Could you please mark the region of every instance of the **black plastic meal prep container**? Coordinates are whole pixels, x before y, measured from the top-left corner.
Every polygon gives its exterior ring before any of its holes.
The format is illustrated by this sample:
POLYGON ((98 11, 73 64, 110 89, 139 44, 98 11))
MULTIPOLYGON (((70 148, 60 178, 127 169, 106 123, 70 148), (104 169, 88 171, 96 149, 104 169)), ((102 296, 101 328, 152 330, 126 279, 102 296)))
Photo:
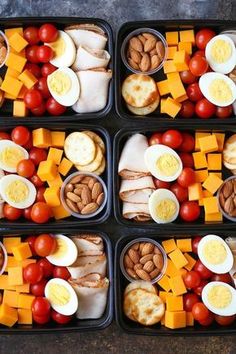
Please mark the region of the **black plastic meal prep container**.
MULTIPOLYGON (((155 132, 164 132, 170 127, 157 124, 153 124, 149 126, 142 125, 137 127, 130 127, 125 129, 121 129, 115 136, 113 144, 113 194, 114 214, 117 221, 120 225, 147 229, 154 228, 162 231, 166 230, 171 232, 179 230, 220 230, 231 229, 236 230, 236 221, 235 223, 223 217, 223 222, 212 223, 208 222, 204 222, 203 208, 199 219, 194 222, 188 222, 182 221, 179 216, 173 223, 158 224, 153 221, 142 222, 138 222, 126 219, 122 216, 122 202, 119 197, 120 181, 122 180, 118 174, 118 166, 121 152, 125 143, 129 137, 136 133, 140 133, 150 137, 155 132)), ((232 133, 236 133, 236 128, 232 126, 219 127, 217 124, 209 124, 202 127, 202 126, 195 124, 189 124, 185 123, 185 126, 179 126, 177 121, 175 125, 171 125, 173 129, 179 129, 181 131, 193 133, 196 131, 216 131, 225 133, 226 137, 232 133)), ((230 171, 225 168, 222 168, 222 179, 225 179, 231 175, 230 171)))
MULTIPOLYGON (((18 27, 25 26, 23 27, 32 26, 40 26, 46 23, 53 23, 59 29, 63 30, 66 26, 74 24, 84 24, 91 23, 98 26, 102 28, 107 35, 108 40, 106 48, 111 55, 111 59, 107 69, 113 70, 113 62, 114 58, 113 51, 113 34, 112 29, 108 22, 102 19, 96 18, 68 17, 58 17, 48 16, 46 17, 22 17, 4 18, 0 18, 0 29, 3 30, 6 28, 18 27)), ((38 122, 48 122, 49 120, 53 122, 65 122, 71 121, 76 122, 83 121, 89 119, 101 118, 107 115, 110 111, 112 107, 113 101, 113 77, 109 84, 109 89, 107 103, 104 109, 100 111, 92 113, 78 113, 74 112, 71 108, 67 108, 66 112, 62 115, 58 116, 51 116, 46 113, 41 117, 36 117, 32 115, 20 119, 32 119, 38 122)), ((19 119, 19 118, 12 116, 13 110, 11 101, 6 104, 5 103, 1 109, 1 121, 3 118, 7 122, 13 120, 19 119)), ((0 70, 1 76, 5 71, 4 67, 0 70)))
MULTIPOLYGON (((123 311, 123 301, 125 288, 129 283, 121 272, 120 265, 120 256, 123 248, 131 241, 140 237, 144 237, 152 239, 160 243, 165 239, 174 238, 191 238, 197 235, 204 236, 208 234, 207 231, 202 230, 194 233, 193 229, 187 233, 184 233, 178 230, 174 232, 168 233, 166 229, 158 233, 152 230, 144 233, 140 230, 130 231, 132 232, 124 231, 116 237, 122 236, 118 240, 115 247, 114 268, 114 276, 115 280, 114 285, 114 296, 115 300, 114 304, 115 308, 115 318, 118 325, 122 330, 129 334, 159 336, 191 336, 195 335, 204 336, 223 336, 236 334, 236 322, 227 326, 220 326, 215 322, 211 325, 206 327, 196 323, 190 327, 175 329, 170 329, 158 323, 152 326, 145 326, 133 321, 126 317, 123 311)), ((216 226, 212 233, 218 235, 224 239, 229 236, 236 237, 236 231, 219 231, 216 226)))
MULTIPOLYGON (((100 319, 87 319, 81 320, 74 318, 72 321, 65 325, 60 325, 51 320, 48 324, 42 325, 34 323, 31 325, 23 325, 17 324, 10 328, 0 325, 0 334, 30 334, 43 333, 76 332, 94 331, 104 329, 111 324, 113 317, 113 262, 112 247, 109 235, 100 230, 90 229, 72 229, 69 231, 66 229, 59 229, 55 230, 47 229, 46 233, 62 234, 69 237, 76 235, 92 233, 96 234, 102 238, 104 243, 104 248, 107 258, 107 275, 106 275, 110 282, 107 297, 107 304, 104 313, 100 319)), ((34 234, 33 232, 27 229, 23 231, 19 230, 15 234, 1 230, 0 241, 2 241, 3 237, 20 236, 24 239, 28 236, 34 234)), ((39 226, 36 233, 36 235, 46 231, 39 226)))
MULTIPOLYGON (((165 114, 161 114, 159 109, 160 105, 156 111, 146 116, 137 116, 130 112, 127 108, 121 93, 122 84, 125 78, 133 72, 127 69, 122 60, 121 55, 121 48, 123 41, 129 33, 137 29, 144 28, 151 28, 157 30, 163 35, 164 35, 166 31, 178 31, 182 30, 193 29, 197 31, 202 28, 211 28, 218 33, 224 30, 236 29, 236 21, 224 20, 214 20, 206 19, 208 20, 193 19, 183 20, 178 19, 174 20, 138 21, 124 23, 120 28, 117 34, 115 52, 115 107, 119 117, 129 121, 142 124, 143 122, 148 123, 158 122, 158 124, 167 125, 171 125, 178 121, 178 124, 183 126, 187 123, 194 124, 199 121, 203 125, 209 125, 209 119, 202 119, 196 116, 186 119, 177 117, 173 119, 165 114)), ((210 123, 216 123, 223 126, 227 123, 234 124, 235 116, 233 116, 225 120, 217 118, 210 118, 210 123)), ((163 69, 152 75, 155 81, 160 81, 166 79, 163 69)))
MULTIPOLYGON (((26 230, 24 229, 38 230, 38 226, 42 229, 50 228, 51 231, 65 227, 66 228, 81 227, 100 224, 106 221, 111 212, 112 201, 111 203, 112 194, 111 190, 112 186, 112 177, 111 154, 111 146, 109 134, 103 127, 96 125, 67 123, 66 125, 61 123, 51 124, 53 123, 44 123, 42 124, 34 122, 27 125, 27 128, 31 130, 41 128, 45 128, 53 131, 64 131, 67 133, 75 132, 76 131, 91 130, 98 134, 104 141, 106 148, 105 156, 106 160, 106 168, 103 174, 100 176, 104 181, 107 187, 107 194, 108 196, 106 205, 101 211, 101 212, 92 218, 80 219, 73 216, 60 220, 50 219, 48 223, 42 224, 38 224, 27 220, 22 217, 18 220, 12 222, 5 219, 0 219, 0 229, 9 230, 19 229, 26 230)), ((16 125, 12 122, 5 125, 0 122, 0 131, 10 132, 16 125)), ((69 172, 67 176, 73 172, 79 171, 73 167, 69 172)))

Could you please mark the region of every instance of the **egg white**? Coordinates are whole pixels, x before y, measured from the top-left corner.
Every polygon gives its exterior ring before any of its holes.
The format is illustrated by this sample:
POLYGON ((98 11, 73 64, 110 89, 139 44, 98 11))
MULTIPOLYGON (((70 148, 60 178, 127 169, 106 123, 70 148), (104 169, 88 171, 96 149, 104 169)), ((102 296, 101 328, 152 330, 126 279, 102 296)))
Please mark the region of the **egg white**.
POLYGON ((78 255, 78 250, 74 242, 69 238, 68 237, 61 234, 54 234, 54 238, 58 241, 58 240, 62 240, 66 245, 66 251, 65 253, 60 255, 60 258, 58 255, 56 250, 55 253, 53 253, 46 257, 49 261, 51 263, 57 266, 69 266, 73 264, 76 260, 78 255))
POLYGON ((236 289, 226 283, 217 281, 213 281, 215 282, 210 282, 204 286, 202 293, 202 300, 205 305, 209 310, 215 314, 223 316, 230 316, 236 314, 236 289), (230 304, 227 307, 223 308, 217 308, 215 307, 209 302, 208 298, 208 294, 212 287, 214 286, 218 286, 220 285, 224 286, 228 289, 229 289, 232 295, 232 300, 230 304))
POLYGON ((202 93, 210 102, 218 106, 223 107, 230 105, 236 100, 236 86, 234 82, 227 76, 223 74, 219 73, 210 72, 205 74, 200 77, 199 82, 199 86, 202 93), (224 80, 231 90, 232 94, 232 99, 224 102, 219 102, 214 99, 210 94, 209 89, 212 82, 214 79, 224 80))
POLYGON ((45 296, 49 301, 52 308, 59 313, 65 315, 72 315, 77 311, 78 307, 78 298, 76 293, 72 286, 65 280, 60 278, 53 278, 47 282, 45 289, 45 296), (53 285, 51 284, 56 284, 64 286, 68 291, 70 295, 70 297, 68 303, 64 305, 58 305, 50 301, 49 290, 50 285, 53 285))
POLYGON ((178 216, 179 212, 179 203, 174 193, 168 190, 168 189, 161 188, 154 191, 149 198, 148 207, 149 207, 149 211, 152 218, 156 223, 161 224, 173 222, 178 216), (156 213, 156 208, 157 204, 163 200, 165 199, 170 199, 175 202, 176 206, 176 211, 172 218, 167 221, 164 220, 159 218, 156 213))
MULTIPOLYGON (((76 55, 76 48, 74 43, 70 36, 65 32, 61 30, 59 30, 58 39, 56 40, 60 39, 63 40, 65 48, 63 53, 60 55, 56 55, 54 51, 54 57, 50 61, 50 63, 57 67, 69 67, 74 63, 76 55)), ((53 43, 43 43, 46 45, 53 48, 53 44, 56 42, 51 42, 53 43)))
MULTIPOLYGON (((1 152, 7 148, 12 147, 12 148, 20 150, 23 154, 23 159, 28 159, 29 157, 29 155, 26 149, 25 149, 21 146, 9 140, 0 140, 0 154, 3 153, 1 152)), ((2 161, 0 159, 0 168, 8 172, 15 173, 17 170, 17 164, 13 167, 8 165, 2 161)))

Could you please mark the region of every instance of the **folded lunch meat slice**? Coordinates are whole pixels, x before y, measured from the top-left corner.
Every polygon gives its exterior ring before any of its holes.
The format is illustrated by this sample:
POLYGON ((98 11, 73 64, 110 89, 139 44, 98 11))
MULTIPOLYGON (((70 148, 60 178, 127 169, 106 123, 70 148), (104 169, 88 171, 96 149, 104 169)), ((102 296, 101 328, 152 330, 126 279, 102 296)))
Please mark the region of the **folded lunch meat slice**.
POLYGON ((107 259, 105 254, 101 254, 103 255, 93 256, 79 256, 75 263, 68 267, 67 268, 70 273, 72 278, 75 279, 79 279, 77 278, 83 277, 91 273, 97 273, 101 274, 102 277, 105 277, 106 273, 107 259))
POLYGON ((133 203, 138 204, 136 203, 147 204, 148 202, 149 197, 155 189, 155 188, 152 177, 148 176, 144 177, 142 177, 138 179, 132 180, 122 180, 121 183, 119 194, 121 200, 125 202, 133 203))
POLYGON ((137 221, 147 221, 151 219, 150 213, 149 211, 148 204, 144 203, 134 204, 136 203, 130 203, 124 202, 123 204, 123 208, 122 213, 124 218, 129 219, 133 219, 137 221))
POLYGON ((84 46, 80 45, 78 49, 77 48, 76 58, 71 68, 75 71, 91 69, 98 68, 106 68, 110 60, 110 55, 106 50, 100 49, 92 49, 86 46, 84 46))
POLYGON ((72 39, 77 47, 81 46, 79 45, 84 45, 94 49, 104 49, 106 45, 107 41, 107 37, 104 31, 99 27, 93 24, 76 24, 74 25, 66 26, 65 31, 72 39))
POLYGON ((72 239, 73 241, 76 245, 78 249, 78 256, 84 256, 89 255, 87 256, 101 255, 103 254, 104 248, 103 239, 99 236, 95 234, 86 234, 82 236, 73 236, 72 239))

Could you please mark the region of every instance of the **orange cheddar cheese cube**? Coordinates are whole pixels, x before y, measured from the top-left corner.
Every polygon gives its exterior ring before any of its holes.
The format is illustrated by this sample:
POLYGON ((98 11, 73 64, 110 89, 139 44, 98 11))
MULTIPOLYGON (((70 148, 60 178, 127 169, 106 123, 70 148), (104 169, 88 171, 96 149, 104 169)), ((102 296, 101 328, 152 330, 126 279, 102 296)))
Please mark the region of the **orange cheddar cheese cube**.
POLYGON ((195 169, 203 169, 207 167, 207 162, 206 155, 204 153, 200 152, 196 152, 192 153, 192 154, 194 162, 194 165, 195 169))
POLYGON ((190 59, 189 54, 184 50, 180 50, 176 52, 175 52, 173 60, 175 66, 177 71, 180 71, 189 70, 189 64, 188 66, 190 59))
POLYGON ((18 77, 19 80, 24 84, 27 89, 29 89, 31 88, 37 83, 38 79, 27 69, 25 69, 18 77))
POLYGON ((171 72, 173 73, 168 73, 167 75, 167 79, 169 84, 174 84, 178 81, 182 81, 181 80, 179 72, 171 72))
POLYGON ((65 132, 61 131, 52 131, 51 134, 51 146, 54 147, 63 148, 64 146, 65 136, 65 132))
POLYGON ((166 299, 168 292, 164 291, 159 291, 159 294, 158 295, 164 303, 166 303, 166 299))
POLYGON ((173 118, 177 117, 176 116, 179 112, 181 108, 181 104, 176 101, 170 97, 168 97, 164 103, 163 105, 163 109, 165 112, 167 114, 173 118))
POLYGON ((203 184, 203 187, 211 193, 214 194, 220 187, 223 183, 223 180, 219 178, 219 177, 214 174, 210 174, 203 184))
POLYGON ((15 100, 13 103, 13 116, 18 117, 26 117, 28 114, 28 110, 23 100, 15 100))
POLYGON ((174 329, 182 328, 186 327, 186 312, 184 311, 177 311, 173 312, 167 311, 165 313, 165 325, 167 328, 174 329))
POLYGON ((177 269, 180 269, 185 266, 188 262, 186 258, 185 258, 183 254, 180 250, 181 249, 176 248, 175 250, 170 253, 169 254, 170 259, 172 260, 174 264, 177 269))
POLYGON ((18 324, 24 324, 28 325, 32 324, 33 320, 32 319, 32 313, 31 309, 20 309, 16 310, 18 311, 18 324))
POLYGON ((10 68, 7 68, 7 70, 5 76, 10 76, 14 78, 19 78, 17 77, 21 74, 19 72, 14 69, 10 68))
POLYGON ((21 261, 25 259, 30 258, 32 255, 32 253, 29 245, 28 242, 25 242, 13 247, 12 250, 13 254, 16 259, 16 260, 21 261))
POLYGON ((174 57, 174 55, 177 50, 177 46, 168 46, 167 57, 167 59, 173 59, 174 57))
POLYGON ((170 287, 174 295, 177 296, 181 295, 187 292, 187 290, 185 286, 184 282, 181 275, 179 275, 169 279, 169 281, 170 287))
POLYGON ((158 281, 158 285, 162 288, 167 292, 169 292, 171 288, 170 287, 170 282, 169 284, 170 278, 166 275, 165 275, 158 281))
POLYGON ((208 170, 206 169, 202 169, 204 170, 199 170, 194 172, 195 174, 195 181, 199 183, 201 183, 205 181, 207 179, 208 175, 208 170))
POLYGON ((160 109, 160 113, 162 114, 166 113, 165 112, 163 108, 164 104, 165 104, 166 98, 161 98, 160 109))
POLYGON ((185 268, 181 268, 179 271, 182 278, 186 275, 187 271, 185 268))
POLYGON ((172 46, 170 45, 177 45, 179 41, 179 35, 178 31, 174 31, 170 32, 166 32, 165 34, 166 40, 168 44, 168 45, 172 46))
POLYGON ((187 94, 183 94, 183 95, 177 98, 176 97, 176 101, 180 103, 188 99, 188 98, 187 94))
POLYGON ((174 99, 176 100, 181 98, 182 101, 182 99, 185 100, 186 98, 186 92, 183 84, 181 80, 180 79, 178 80, 172 81, 168 79, 169 83, 169 89, 171 94, 173 98, 174 99))
POLYGON ((190 43, 195 44, 195 39, 194 30, 190 29, 192 30, 183 30, 179 32, 180 40, 180 42, 192 42, 190 43))
POLYGON ((165 273, 167 276, 172 277, 176 276, 180 274, 178 269, 177 269, 172 261, 173 260, 167 259, 167 265, 165 273))
POLYGON ((50 188, 51 187, 61 187, 63 183, 63 181, 59 173, 58 173, 56 177, 52 180, 51 181, 47 181, 47 182, 50 188))
POLYGON ((190 42, 179 42, 178 45, 178 49, 179 51, 184 50, 187 54, 191 55, 192 53, 192 43, 190 42))
POLYGON ((5 303, 2 303, 0 306, 0 323, 6 326, 11 327, 17 322, 18 318, 17 309, 11 307, 5 303))
POLYGON ((206 153, 217 151, 218 151, 218 145, 217 140, 215 135, 209 135, 211 136, 207 136, 199 138, 199 144, 201 152, 206 153))
POLYGON ((170 93, 168 82, 167 78, 166 80, 163 80, 156 83, 157 85, 157 86, 160 96, 163 96, 169 93, 170 93))
POLYGON ((25 94, 27 90, 27 88, 23 85, 17 97, 19 99, 24 99, 25 94))
POLYGON ((205 222, 222 222, 223 220, 223 216, 221 212, 215 212, 217 213, 205 214, 205 222))
POLYGON ((16 260, 14 256, 9 256, 8 254, 7 261, 7 265, 5 270, 6 272, 8 271, 8 267, 15 267, 21 265, 21 262, 16 260))
POLYGON ((21 27, 17 27, 15 28, 9 28, 4 30, 4 32, 6 36, 8 39, 13 35, 16 33, 17 33, 22 36, 23 36, 23 28, 21 27))
POLYGON ((222 156, 221 154, 211 153, 212 154, 207 154, 207 158, 208 168, 210 170, 221 170, 222 168, 222 156))
POLYGON ((22 261, 21 262, 22 268, 24 268, 28 265, 34 263, 36 263, 36 259, 30 258, 29 259, 25 259, 22 261))
POLYGON ((46 189, 44 193, 44 197, 47 204, 51 207, 55 207, 60 206, 61 203, 60 198, 60 187, 56 186, 57 187, 52 187, 46 188, 46 189))
POLYGON ((164 63, 163 68, 165 74, 172 73, 176 72, 177 71, 173 60, 168 60, 164 63))
POLYGON ((16 100, 17 96, 14 96, 6 92, 4 94, 4 98, 7 99, 12 100, 16 100))
POLYGON ((218 146, 218 151, 221 152, 223 151, 225 136, 225 134, 224 133, 220 133, 214 132, 213 134, 215 135, 217 140, 218 146))
POLYGON ((73 164, 72 162, 64 157, 63 158, 58 168, 58 172, 64 176, 66 176, 71 168, 72 168, 73 164))
POLYGON ((31 309, 32 304, 35 298, 35 296, 27 294, 19 294, 18 301, 18 308, 29 309, 31 309))
POLYGON ((8 77, 5 77, 0 88, 2 91, 6 92, 11 95, 17 98, 18 95, 23 85, 24 84, 17 79, 10 76, 6 76, 8 77))
POLYGON ((201 200, 200 198, 199 202, 199 206, 203 206, 203 199, 204 198, 208 197, 212 197, 214 195, 212 193, 207 190, 203 190, 203 197, 201 200))
POLYGON ((11 307, 17 307, 18 305, 18 299, 19 293, 15 291, 8 290, 4 290, 3 297, 3 303, 4 303, 11 307))
POLYGON ((219 212, 218 201, 217 202, 217 197, 206 197, 208 198, 203 198, 203 203, 205 214, 214 214, 219 212))
POLYGON ((21 73, 26 63, 27 59, 17 54, 10 52, 6 61, 6 66, 16 70, 17 71, 21 73))
POLYGON ((37 173, 41 180, 44 181, 50 181, 57 177, 58 171, 56 164, 52 161, 51 160, 47 160, 45 161, 41 161, 39 165, 37 173))
POLYGON ((188 197, 189 201, 196 201, 200 199, 202 199, 203 196, 202 187, 201 183, 197 182, 195 183, 194 183, 188 187, 188 197))
POLYGON ((18 54, 16 55, 23 57, 21 58, 26 58, 26 53, 25 49, 21 50, 23 51, 17 52, 12 48, 10 46, 10 53, 18 54))
POLYGON ((21 242, 21 238, 19 237, 4 237, 3 240, 3 244, 6 249, 6 250, 8 254, 12 254, 13 253, 12 248, 15 246, 19 245, 21 242))
POLYGON ((28 44, 28 43, 19 33, 15 32, 9 39, 9 43, 12 49, 13 48, 17 53, 22 51, 28 44))
POLYGON ((21 266, 18 266, 14 267, 9 267, 8 270, 8 281, 9 285, 22 285, 23 283, 23 275, 22 268, 21 266))
POLYGON ((30 291, 30 285, 29 283, 25 283, 21 285, 16 285, 15 288, 16 291, 20 293, 29 293, 30 291))
POLYGON ((47 160, 51 160, 52 161, 57 165, 59 165, 60 164, 63 153, 63 150, 51 147, 50 146, 47 158, 47 160))
POLYGON ((209 176, 214 174, 215 175, 221 179, 222 179, 222 172, 217 172, 213 171, 215 172, 209 172, 209 176))
POLYGON ((209 136, 212 134, 208 132, 202 132, 196 131, 195 134, 195 151, 196 151, 200 150, 199 139, 200 138, 204 137, 209 136))
POLYGON ((189 238, 184 238, 182 239, 177 239, 177 247, 183 252, 192 252, 192 240, 189 238))
POLYGON ((177 248, 176 243, 173 237, 172 239, 170 239, 162 241, 162 245, 164 249, 167 254, 173 251, 177 248))
POLYGON ((192 269, 194 266, 196 262, 196 260, 187 253, 184 253, 185 258, 187 259, 188 263, 189 264, 185 265, 185 267, 188 271, 192 270, 192 269))
POLYGON ((186 312, 186 326, 194 326, 194 318, 192 314, 192 312, 186 312))
POLYGON ((56 207, 52 207, 52 212, 55 219, 58 220, 63 219, 70 216, 71 214, 64 208, 62 204, 61 205, 56 207))
POLYGON ((166 307, 167 311, 172 311, 170 312, 177 311, 182 311, 183 309, 183 296, 174 296, 173 294, 169 293, 167 293, 166 300, 166 307))
POLYGON ((0 290, 15 290, 15 286, 9 284, 8 281, 8 275, 4 274, 3 274, 1 275, 0 276, 0 290))
POLYGON ((43 128, 39 128, 32 131, 33 145, 33 146, 41 148, 47 148, 51 146, 51 134, 50 130, 43 128))

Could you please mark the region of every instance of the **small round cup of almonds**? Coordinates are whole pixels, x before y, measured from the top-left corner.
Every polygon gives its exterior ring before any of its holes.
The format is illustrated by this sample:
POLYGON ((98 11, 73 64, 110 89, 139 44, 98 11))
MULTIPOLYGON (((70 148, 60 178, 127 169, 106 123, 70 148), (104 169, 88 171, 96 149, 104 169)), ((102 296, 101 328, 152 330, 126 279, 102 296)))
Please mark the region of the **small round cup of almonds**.
POLYGON ((137 238, 127 244, 123 249, 121 253, 120 260, 120 267, 123 274, 127 280, 131 282, 137 280, 142 280, 149 281, 153 284, 161 279, 165 272, 167 265, 167 257, 165 252, 161 245, 157 242, 151 239, 147 238, 137 238))
POLYGON ((82 219, 91 218, 95 216, 102 211, 107 201, 107 188, 103 180, 97 175, 93 173, 83 172, 75 172, 68 176, 65 180, 61 188, 60 195, 61 200, 63 205, 65 209, 69 212, 75 217, 82 219))
POLYGON ((0 244, 0 274, 1 276, 4 272, 7 265, 7 252, 3 244, 2 243, 1 241, 0 244))
POLYGON ((1 30, 0 33, 0 68, 4 65, 7 59, 9 52, 9 45, 8 40, 4 33, 1 30))
POLYGON ((124 40, 121 47, 121 56, 124 63, 127 68, 134 73, 138 74, 142 73, 148 75, 154 74, 162 68, 167 57, 167 43, 165 39, 160 32, 150 28, 142 28, 134 31, 129 34, 124 40))
POLYGON ((217 195, 219 208, 224 217, 231 221, 236 222, 236 176, 231 176, 225 180, 218 191, 217 195))

